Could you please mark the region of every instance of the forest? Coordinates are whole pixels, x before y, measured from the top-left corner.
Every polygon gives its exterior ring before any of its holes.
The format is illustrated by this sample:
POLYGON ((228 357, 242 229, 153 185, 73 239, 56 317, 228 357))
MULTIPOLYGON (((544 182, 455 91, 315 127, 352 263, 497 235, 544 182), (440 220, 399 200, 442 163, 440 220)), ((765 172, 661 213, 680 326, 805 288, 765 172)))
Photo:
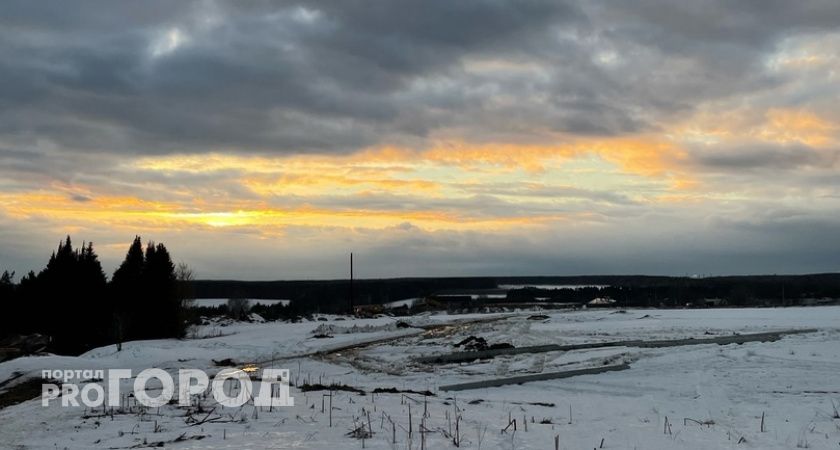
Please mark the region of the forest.
POLYGON ((183 336, 186 325, 186 310, 184 303, 191 295, 188 291, 189 269, 184 265, 175 266, 165 245, 150 241, 144 246, 140 237, 136 237, 130 246, 123 261, 108 280, 91 242, 85 243, 75 249, 69 235, 51 255, 45 267, 37 273, 31 271, 15 283, 14 274, 6 271, 0 277, 0 303, 5 311, 0 318, 0 337, 39 334, 49 337, 49 351, 62 354, 78 354, 95 347, 132 340, 183 336))

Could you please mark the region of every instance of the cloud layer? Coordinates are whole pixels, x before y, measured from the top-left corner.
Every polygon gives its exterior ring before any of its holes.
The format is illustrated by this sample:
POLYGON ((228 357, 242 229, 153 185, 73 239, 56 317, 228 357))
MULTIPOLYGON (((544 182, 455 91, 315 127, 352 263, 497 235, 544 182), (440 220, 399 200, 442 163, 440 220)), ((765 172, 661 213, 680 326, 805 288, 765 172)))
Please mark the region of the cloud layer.
POLYGON ((134 5, 87 1, 70 11, 60 3, 7 2, 0 6, 0 256, 0 265, 20 272, 43 265, 40 259, 64 233, 95 241, 108 265, 116 264, 135 232, 166 243, 204 277, 279 278, 343 276, 342 255, 352 250, 369 260, 367 276, 534 273, 728 273, 831 271, 840 270, 840 246, 832 236, 840 220, 840 79, 840 5, 835 1, 694 2, 685 5, 659 0, 572 2, 526 1, 238 2, 204 1, 134 5))

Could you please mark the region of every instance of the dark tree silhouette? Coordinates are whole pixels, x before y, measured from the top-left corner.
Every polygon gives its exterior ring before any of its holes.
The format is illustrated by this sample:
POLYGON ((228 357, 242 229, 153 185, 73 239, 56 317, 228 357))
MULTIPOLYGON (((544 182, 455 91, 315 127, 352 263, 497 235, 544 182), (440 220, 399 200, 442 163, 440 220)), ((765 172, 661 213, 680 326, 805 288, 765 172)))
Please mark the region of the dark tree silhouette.
POLYGON ((112 338, 120 345, 124 340, 132 336, 133 320, 136 306, 142 301, 142 274, 145 261, 141 238, 136 236, 131 244, 124 260, 114 273, 110 286, 110 295, 113 299, 115 304, 115 311, 112 328, 112 338))
POLYGON ((126 287, 130 287, 135 288, 139 287, 145 259, 141 240, 140 236, 136 236, 129 249, 124 260, 114 273, 112 280, 112 285, 119 288, 126 287))
POLYGON ((79 320, 82 327, 78 332, 82 338, 80 344, 85 348, 98 346, 111 342, 112 338, 111 333, 114 306, 107 298, 107 280, 98 257, 93 248, 93 243, 89 242, 87 246, 83 246, 77 253, 77 265, 75 283, 80 291, 80 298, 84 303, 77 305, 75 312, 79 313, 79 320))
POLYGON ((36 312, 38 307, 36 294, 38 290, 37 276, 35 272, 30 270, 27 274, 22 277, 19 283, 16 287, 13 299, 17 306, 14 310, 18 317, 12 325, 11 329, 8 330, 8 334, 12 334, 16 333, 25 334, 34 332, 38 329, 40 324, 36 323, 36 312))
POLYGON ((141 316, 148 320, 149 327, 140 335, 150 338, 182 337, 184 332, 183 328, 183 316, 180 306, 176 281, 175 268, 168 251, 164 245, 150 242, 146 250, 146 257, 143 275, 144 294, 146 298, 141 316))
POLYGON ((21 320, 21 305, 17 296, 16 288, 13 281, 14 277, 14 272, 4 271, 0 277, 0 312, 0 337, 11 332, 15 327, 15 322, 21 320))
POLYGON ((52 339, 51 350, 61 353, 77 353, 108 341, 108 336, 101 331, 109 328, 108 318, 110 314, 105 299, 106 278, 92 244, 84 245, 78 250, 73 249, 69 235, 52 255, 46 267, 37 275, 31 273, 21 280, 17 300, 21 305, 20 315, 26 318, 17 328, 16 332, 23 333, 37 332, 49 335, 52 339))
POLYGON ((182 337, 184 333, 184 316, 179 297, 174 264, 166 247, 162 244, 148 243, 144 253, 141 238, 137 236, 130 247, 124 260, 114 274, 111 285, 111 294, 118 306, 113 328, 117 342, 134 339, 149 339, 175 337, 182 337))

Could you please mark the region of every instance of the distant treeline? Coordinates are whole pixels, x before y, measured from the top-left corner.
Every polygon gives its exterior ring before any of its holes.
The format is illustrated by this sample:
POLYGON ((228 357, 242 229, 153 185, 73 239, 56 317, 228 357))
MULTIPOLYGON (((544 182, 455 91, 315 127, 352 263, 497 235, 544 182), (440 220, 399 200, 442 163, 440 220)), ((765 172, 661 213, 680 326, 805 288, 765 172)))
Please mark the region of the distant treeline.
POLYGON ((139 236, 132 243, 123 262, 108 281, 91 242, 74 250, 69 235, 51 256, 45 268, 38 273, 31 271, 15 283, 13 273, 5 272, 0 277, 0 304, 4 310, 0 318, 0 337, 21 334, 39 333, 50 337, 50 350, 59 353, 76 354, 98 346, 122 342, 126 340, 180 337, 185 333, 185 319, 182 301, 187 295, 188 284, 178 281, 179 276, 187 281, 191 275, 186 267, 180 267, 177 272, 165 245, 150 242, 144 247, 139 236))
POLYGON ((618 306, 640 307, 731 306, 788 306, 801 304, 818 299, 840 299, 840 274, 814 274, 806 275, 738 276, 699 278, 681 277, 653 277, 639 276, 595 277, 579 279, 574 282, 555 280, 550 283, 521 280, 517 283, 505 281, 506 284, 575 284, 585 286, 574 289, 560 289, 556 290, 528 288, 513 290, 508 293, 509 301, 532 301, 537 298, 546 298, 556 302, 584 303, 595 298, 609 298, 615 300, 618 306))
MULTIPOLYGON (((601 297, 613 298, 618 306, 683 307, 687 305, 704 306, 706 300, 720 300, 720 305, 740 306, 761 305, 796 305, 807 299, 840 298, 840 274, 815 274, 807 275, 730 276, 701 278, 656 276, 609 276, 433 278, 369 279, 354 281, 352 291, 355 304, 380 304, 407 298, 425 297, 448 290, 493 289, 500 285, 565 285, 582 286, 575 289, 541 289, 533 288, 513 289, 508 292, 508 302, 531 302, 537 299, 546 299, 557 302, 582 303, 601 297)), ((194 286, 197 298, 226 298, 234 296, 253 298, 278 298, 291 300, 295 310, 303 312, 343 312, 348 310, 351 289, 349 280, 301 281, 252 281, 196 280, 194 286)))
POLYGON ((447 291, 482 291, 504 285, 581 286, 575 289, 529 288, 511 289, 503 301, 507 303, 545 301, 583 304, 595 298, 612 298, 617 306, 645 306, 650 307, 792 305, 801 304, 813 299, 840 299, 840 274, 711 277, 705 278, 651 276, 498 277, 420 278, 376 279, 350 280, 268 281, 193 280, 187 265, 175 266, 165 245, 150 242, 144 247, 139 236, 135 238, 120 266, 108 281, 91 242, 74 249, 69 236, 58 247, 43 270, 26 274, 16 284, 13 273, 4 272, 0 278, 0 338, 12 335, 38 333, 51 337, 50 350, 59 353, 79 353, 94 347, 131 340, 182 337, 188 323, 197 319, 202 309, 186 309, 186 300, 194 298, 243 298, 290 299, 292 304, 261 306, 252 309, 267 319, 291 319, 313 313, 343 313, 350 310, 351 298, 354 305, 380 304, 403 299, 428 297, 447 291))
MULTIPOLYGON (((351 284, 349 280, 270 281, 197 280, 193 282, 196 298, 229 298, 236 297, 292 300, 293 310, 306 313, 344 313, 350 310, 351 284)), ((442 290, 455 289, 485 289, 497 287, 495 278, 414 278, 355 280, 352 286, 353 304, 380 304, 399 299, 428 296, 442 290)))

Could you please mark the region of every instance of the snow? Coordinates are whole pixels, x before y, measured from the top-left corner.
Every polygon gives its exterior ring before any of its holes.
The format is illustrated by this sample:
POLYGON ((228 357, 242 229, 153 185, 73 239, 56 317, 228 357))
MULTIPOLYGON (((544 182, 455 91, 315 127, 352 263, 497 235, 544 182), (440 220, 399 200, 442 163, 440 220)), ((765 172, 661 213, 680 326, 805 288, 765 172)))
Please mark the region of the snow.
POLYGON ((427 399, 415 394, 360 395, 336 390, 331 423, 321 408, 324 391, 302 392, 293 387, 294 407, 260 410, 250 405, 222 411, 219 419, 191 427, 185 423, 185 409, 172 405, 146 412, 101 417, 83 408, 42 407, 38 399, 0 410, 0 448, 122 448, 165 441, 166 448, 307 448, 362 448, 362 442, 345 434, 369 419, 374 433, 363 445, 373 449, 408 448, 409 407, 412 415, 411 449, 422 446, 418 425, 425 420, 427 448, 455 448, 448 430, 458 415, 462 449, 488 449, 552 449, 557 435, 561 449, 599 448, 614 449, 788 449, 792 448, 835 449, 840 445, 840 419, 834 419, 833 401, 840 408, 840 307, 758 309, 548 311, 546 320, 527 320, 532 313, 451 315, 439 314, 399 318, 413 326, 399 329, 392 318, 334 320, 297 323, 238 323, 204 326, 203 339, 125 342, 120 353, 112 346, 96 349, 78 357, 45 356, 20 358, 0 364, 0 384, 20 371, 37 377, 42 369, 132 368, 136 372, 147 367, 217 369, 211 360, 225 359, 291 369, 293 382, 343 383, 370 392, 376 387, 432 391, 436 395, 427 399), (659 348, 622 347, 506 356, 474 363, 431 366, 414 362, 414 357, 455 351, 453 344, 473 334, 493 343, 509 342, 516 346, 632 339, 665 339, 811 328, 817 332, 788 336, 775 342, 659 348), (439 385, 593 366, 628 361, 630 370, 454 393, 438 392, 439 385), (501 432, 510 419, 517 419, 517 431, 501 432), (392 445, 392 429, 385 415, 395 421, 397 445, 392 445), (315 333, 329 329, 332 338, 317 339, 315 333), (170 442, 181 436, 204 438, 170 442), (357 349, 347 346, 370 343, 357 349))
POLYGON ((409 298, 395 301, 383 304, 385 308, 393 309, 403 307, 412 307, 416 303, 422 300, 422 298, 409 298))
POLYGON ((616 303, 616 301, 612 299, 608 298, 603 298, 599 297, 592 300, 587 303, 589 305, 610 305, 616 303))

